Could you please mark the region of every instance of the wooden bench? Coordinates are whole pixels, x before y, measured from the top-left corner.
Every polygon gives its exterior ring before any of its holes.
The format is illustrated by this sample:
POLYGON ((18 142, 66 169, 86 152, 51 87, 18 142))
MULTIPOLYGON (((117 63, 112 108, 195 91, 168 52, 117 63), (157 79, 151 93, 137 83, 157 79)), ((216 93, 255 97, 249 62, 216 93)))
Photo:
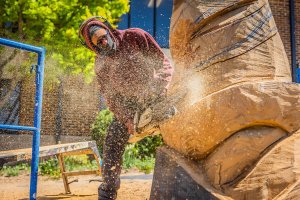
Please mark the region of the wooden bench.
MULTIPOLYGON (((57 155, 59 162, 59 164, 63 180, 65 191, 67 194, 71 193, 69 185, 75 181, 68 182, 68 177, 71 176, 85 175, 98 174, 100 177, 101 175, 100 157, 97 146, 95 141, 89 141, 85 142, 71 143, 46 146, 40 147, 39 156, 40 158, 45 157, 57 155), (83 154, 89 155, 87 154, 93 155, 96 161, 98 166, 97 170, 73 171, 67 172, 65 167, 64 156, 80 155, 83 154)), ((0 152, 0 158, 1 162, 9 163, 30 160, 32 155, 31 148, 25 149, 20 149, 5 151, 0 152)))

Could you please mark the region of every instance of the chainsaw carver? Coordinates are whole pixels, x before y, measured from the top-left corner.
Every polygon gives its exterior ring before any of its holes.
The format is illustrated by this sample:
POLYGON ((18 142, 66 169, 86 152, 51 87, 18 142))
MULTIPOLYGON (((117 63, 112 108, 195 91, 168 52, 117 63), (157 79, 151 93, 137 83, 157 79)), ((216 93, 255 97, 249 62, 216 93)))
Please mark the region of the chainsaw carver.
POLYGON ((113 28, 105 18, 101 17, 92 17, 82 23, 80 27, 79 34, 83 44, 88 48, 96 53, 95 66, 95 71, 101 94, 104 98, 108 107, 114 114, 114 118, 108 129, 104 146, 102 171, 103 177, 103 183, 99 186, 98 193, 98 198, 102 200, 116 199, 118 190, 120 186, 120 177, 122 161, 122 155, 131 133, 135 134, 139 131, 136 125, 142 112, 165 99, 167 90, 172 77, 173 69, 172 65, 159 46, 149 33, 137 28, 132 28, 124 30, 118 30, 113 28))

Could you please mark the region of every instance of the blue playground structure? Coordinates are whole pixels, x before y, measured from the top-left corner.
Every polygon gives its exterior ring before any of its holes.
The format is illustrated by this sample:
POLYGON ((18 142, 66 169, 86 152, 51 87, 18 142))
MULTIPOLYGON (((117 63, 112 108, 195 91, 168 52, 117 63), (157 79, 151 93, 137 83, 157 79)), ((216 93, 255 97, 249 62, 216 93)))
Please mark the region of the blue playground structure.
POLYGON ((34 127, 26 126, 8 125, 0 124, 0 129, 12 130, 19 131, 33 131, 32 152, 31 170, 30 189, 30 200, 36 199, 38 171, 39 158, 40 136, 41 126, 42 104, 43 87, 44 71, 44 65, 45 55, 46 51, 44 47, 38 47, 18 42, 6 39, 0 38, 0 45, 8 46, 10 47, 28 51, 33 52, 38 54, 38 60, 37 65, 32 65, 35 67, 36 75, 35 81, 36 83, 35 106, 34 111, 34 127))

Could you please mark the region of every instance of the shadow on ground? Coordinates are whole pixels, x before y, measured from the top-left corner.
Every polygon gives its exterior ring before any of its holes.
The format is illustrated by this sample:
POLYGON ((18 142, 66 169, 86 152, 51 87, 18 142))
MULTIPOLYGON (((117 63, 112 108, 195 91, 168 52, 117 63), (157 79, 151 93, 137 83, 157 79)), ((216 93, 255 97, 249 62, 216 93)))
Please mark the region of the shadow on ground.
MULTIPOLYGON (((52 200, 67 199, 76 197, 78 198, 91 197, 96 195, 97 194, 87 195, 75 195, 69 194, 71 195, 62 194, 58 194, 60 195, 47 195, 36 198, 39 200, 52 200)), ((21 198, 23 199, 18 199, 21 200, 29 200, 29 198, 21 198)))

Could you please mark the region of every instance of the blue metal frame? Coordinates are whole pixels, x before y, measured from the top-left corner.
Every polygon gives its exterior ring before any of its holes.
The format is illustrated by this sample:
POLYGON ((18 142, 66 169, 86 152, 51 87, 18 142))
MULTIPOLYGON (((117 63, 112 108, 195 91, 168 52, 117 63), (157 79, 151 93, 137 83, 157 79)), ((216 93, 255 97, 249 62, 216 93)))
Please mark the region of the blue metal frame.
POLYGON ((300 66, 296 68, 297 72, 296 70, 296 82, 299 83, 300 83, 300 66))
POLYGON ((0 129, 13 130, 18 130, 33 131, 32 152, 31 170, 30 189, 30 200, 36 200, 38 171, 39 157, 40 136, 41 126, 42 102, 43 89, 44 69, 44 65, 45 55, 46 51, 44 47, 38 47, 18 42, 6 39, 0 38, 0 45, 3 45, 28 51, 33 52, 38 54, 38 62, 36 66, 36 79, 35 77, 36 85, 35 103, 34 114, 34 127, 26 126, 22 126, 8 125, 0 124, 0 129))
POLYGON ((290 30, 291 48, 291 69, 293 81, 297 83, 300 83, 299 74, 299 69, 297 66, 297 56, 296 37, 296 27, 295 17, 296 19, 295 12, 295 4, 294 0, 290 0, 289 2, 290 16, 290 30))

